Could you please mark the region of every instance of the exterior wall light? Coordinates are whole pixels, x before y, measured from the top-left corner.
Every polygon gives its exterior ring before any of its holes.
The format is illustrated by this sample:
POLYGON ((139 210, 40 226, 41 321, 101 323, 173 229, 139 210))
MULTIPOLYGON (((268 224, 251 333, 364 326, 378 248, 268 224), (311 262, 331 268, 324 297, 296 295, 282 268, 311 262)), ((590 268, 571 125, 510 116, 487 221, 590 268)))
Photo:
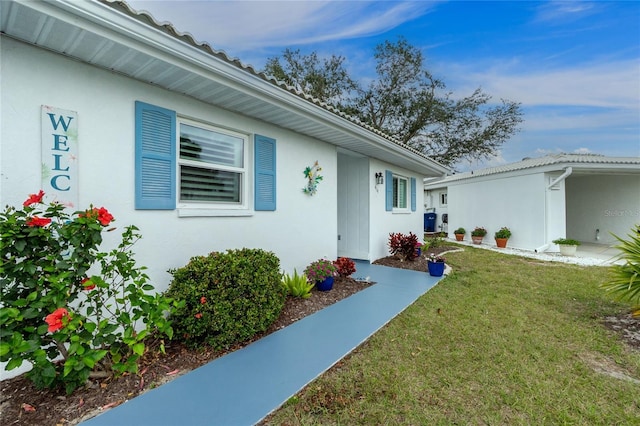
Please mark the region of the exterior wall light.
POLYGON ((376 185, 383 184, 384 182, 383 173, 381 172, 377 172, 375 175, 375 179, 376 185))

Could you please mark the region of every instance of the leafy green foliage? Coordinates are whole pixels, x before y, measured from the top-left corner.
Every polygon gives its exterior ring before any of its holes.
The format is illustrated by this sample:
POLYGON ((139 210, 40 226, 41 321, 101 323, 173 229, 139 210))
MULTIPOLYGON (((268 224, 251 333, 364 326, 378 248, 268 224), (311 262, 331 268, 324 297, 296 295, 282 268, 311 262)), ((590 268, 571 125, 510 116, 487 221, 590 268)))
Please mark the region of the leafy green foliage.
POLYGON ((371 126, 388 134, 444 164, 450 166, 464 159, 475 159, 488 157, 495 154, 501 145, 517 132, 523 119, 519 103, 501 99, 499 105, 491 105, 491 97, 479 88, 467 97, 455 96, 446 89, 445 83, 431 74, 424 66, 424 58, 421 49, 411 45, 402 37, 395 42, 385 41, 376 46, 374 53, 376 78, 366 87, 350 78, 343 65, 344 58, 335 56, 321 64, 315 52, 309 55, 301 55, 299 51, 285 50, 283 54, 284 66, 279 57, 269 59, 263 71, 323 101, 331 104, 371 126))
POLYGON ((465 228, 461 227, 457 228, 454 232, 454 234, 464 234, 462 235, 466 234, 466 232, 465 228))
POLYGON ((446 241, 444 237, 443 237, 439 234, 437 234, 433 236, 426 239, 424 244, 422 248, 424 252, 430 248, 435 248, 440 247, 444 245, 446 241))
POLYGON ((503 227, 494 233, 494 238, 507 238, 507 239, 511 237, 512 233, 509 228, 505 227, 503 227))
POLYGON ((340 105, 341 100, 352 90, 356 88, 356 83, 350 78, 343 64, 345 57, 333 55, 320 61, 315 51, 308 55, 301 55, 299 49, 294 50, 287 48, 283 51, 282 58, 274 57, 268 59, 263 72, 321 101, 340 105))
POLYGON ((299 275, 294 268, 294 275, 284 274, 282 280, 282 284, 290 295, 294 297, 300 297, 307 300, 311 295, 311 291, 314 287, 314 283, 309 281, 305 274, 299 275))
POLYGON ((388 242, 390 254, 397 256, 402 260, 415 260, 417 257, 416 248, 418 244, 418 240, 416 235, 410 232, 408 235, 400 233, 390 233, 388 242))
POLYGON ((280 261, 273 253, 258 249, 229 250, 225 252, 213 252, 206 256, 194 256, 186 266, 169 271, 173 274, 173 280, 167 292, 168 296, 184 302, 183 306, 176 310, 171 317, 177 338, 195 346, 205 343, 216 349, 223 349, 235 343, 244 341, 267 329, 279 316, 284 306, 286 291, 281 282, 280 261))
POLYGON ((474 236, 478 237, 482 237, 486 236, 487 232, 487 230, 483 227, 476 227, 472 230, 471 235, 474 236))
POLYGON ((145 339, 152 335, 172 337, 172 328, 165 315, 173 306, 171 300, 154 293, 143 267, 136 266, 131 248, 141 236, 135 226, 125 227, 120 245, 108 252, 99 251, 104 229, 114 218, 105 208, 91 209, 69 214, 61 204, 51 203, 42 210, 43 191, 26 200, 22 209, 7 207, 0 215, 0 256, 2 260, 0 326, 0 361, 7 362, 6 370, 17 368, 26 360, 34 366, 27 376, 39 387, 65 386, 68 393, 85 383, 94 370, 136 373, 138 360, 145 350, 145 339))
POLYGON ((581 242, 577 240, 573 239, 561 238, 559 238, 552 241, 554 244, 563 245, 573 245, 577 246, 581 244, 581 242))
POLYGON ((621 252, 620 258, 624 260, 624 264, 611 266, 611 278, 606 282, 601 285, 604 290, 614 295, 620 300, 624 300, 632 302, 635 306, 634 313, 635 316, 640 316, 640 225, 636 230, 631 232, 626 240, 616 236, 615 237, 620 243, 617 247, 621 252))

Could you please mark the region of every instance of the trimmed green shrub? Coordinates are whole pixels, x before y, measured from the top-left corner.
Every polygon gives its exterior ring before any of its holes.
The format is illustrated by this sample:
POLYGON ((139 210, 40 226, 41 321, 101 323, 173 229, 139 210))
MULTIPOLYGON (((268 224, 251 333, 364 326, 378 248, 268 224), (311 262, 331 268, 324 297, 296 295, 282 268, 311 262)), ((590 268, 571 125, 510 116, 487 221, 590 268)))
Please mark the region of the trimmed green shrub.
POLYGON ((286 291, 281 282, 280 261, 273 253, 258 249, 239 249, 225 252, 214 252, 206 256, 193 257, 186 266, 168 271, 173 274, 173 280, 167 292, 168 296, 184 302, 183 306, 175 312, 171 317, 175 333, 174 337, 195 346, 205 343, 216 349, 224 349, 235 343, 244 341, 267 329, 279 316, 284 306, 286 291))

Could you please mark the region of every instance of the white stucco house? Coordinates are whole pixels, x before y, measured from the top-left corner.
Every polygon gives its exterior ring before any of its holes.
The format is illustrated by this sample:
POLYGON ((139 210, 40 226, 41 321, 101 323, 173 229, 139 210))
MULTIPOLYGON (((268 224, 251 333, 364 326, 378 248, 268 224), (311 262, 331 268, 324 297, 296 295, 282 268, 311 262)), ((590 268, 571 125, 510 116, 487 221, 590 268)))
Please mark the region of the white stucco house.
POLYGON ((47 1, 0 1, 1 60, 1 165, 0 196, 1 204, 18 206, 30 195, 43 187, 49 200, 58 199, 74 207, 104 206, 116 217, 116 226, 137 225, 144 238, 135 247, 136 259, 147 268, 154 285, 162 291, 171 281, 167 269, 183 266, 192 256, 241 247, 262 248, 276 253, 285 271, 301 270, 314 259, 344 256, 371 261, 388 255, 387 241, 389 232, 422 233, 423 178, 445 175, 447 168, 418 152, 336 110, 264 75, 167 24, 159 24, 150 15, 130 9, 124 2, 59 0, 47 1), (322 179, 314 196, 302 192, 308 181, 302 171, 318 162, 322 179))
POLYGON ((571 238, 586 243, 609 245, 616 242, 612 234, 624 237, 640 222, 640 157, 610 157, 594 155, 558 154, 537 158, 533 158, 505 165, 433 179, 425 179, 425 204, 432 203, 436 210, 444 206, 438 204, 444 195, 449 224, 448 229, 450 237, 459 226, 467 229, 466 240, 470 239, 470 231, 478 225, 489 230, 485 242, 493 245, 493 233, 504 226, 510 228, 513 234, 509 241, 510 247, 542 252, 559 250, 552 240, 559 238, 571 238))

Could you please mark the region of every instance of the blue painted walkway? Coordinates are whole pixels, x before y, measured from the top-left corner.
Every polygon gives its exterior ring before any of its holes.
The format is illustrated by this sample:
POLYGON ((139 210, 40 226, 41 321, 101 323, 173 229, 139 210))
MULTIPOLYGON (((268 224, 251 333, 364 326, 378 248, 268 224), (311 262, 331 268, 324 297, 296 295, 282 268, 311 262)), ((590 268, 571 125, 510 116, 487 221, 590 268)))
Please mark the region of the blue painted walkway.
POLYGON ((186 426, 203 425, 244 426, 256 424, 362 343, 436 284, 440 278, 431 277, 426 273, 374 265, 358 261, 355 276, 362 277, 369 276, 376 284, 241 349, 221 357, 158 388, 150 391, 81 424, 85 426, 167 425, 186 426))

